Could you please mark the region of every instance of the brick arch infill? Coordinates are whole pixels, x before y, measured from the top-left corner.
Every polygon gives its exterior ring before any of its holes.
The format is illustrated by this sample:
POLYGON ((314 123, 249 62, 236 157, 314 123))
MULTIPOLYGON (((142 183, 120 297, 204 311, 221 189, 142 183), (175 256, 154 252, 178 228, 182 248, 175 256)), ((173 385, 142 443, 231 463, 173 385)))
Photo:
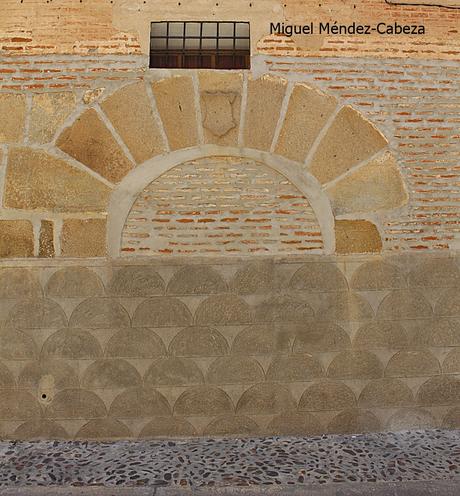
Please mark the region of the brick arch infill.
POLYGON ((107 250, 110 258, 116 258, 120 257, 123 228, 130 211, 139 194, 153 181, 163 174, 177 166, 188 161, 217 156, 225 156, 246 158, 260 162, 273 169, 282 175, 294 185, 308 200, 315 214, 321 230, 325 254, 333 254, 335 250, 335 242, 334 217, 329 199, 316 178, 305 170, 300 164, 275 154, 248 148, 241 148, 225 147, 214 145, 204 145, 195 147, 184 149, 150 159, 127 174, 112 193, 108 209, 107 230, 107 250))

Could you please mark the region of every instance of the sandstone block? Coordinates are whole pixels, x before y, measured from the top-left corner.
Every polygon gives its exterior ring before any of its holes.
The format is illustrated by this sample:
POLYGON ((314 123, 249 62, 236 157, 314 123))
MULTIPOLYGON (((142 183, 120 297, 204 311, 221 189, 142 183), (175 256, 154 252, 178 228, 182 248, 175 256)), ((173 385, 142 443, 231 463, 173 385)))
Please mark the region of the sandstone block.
POLYGON ((195 322, 199 324, 231 325, 252 323, 252 312, 250 307, 243 299, 233 295, 215 295, 208 298, 201 303, 196 311, 195 318, 195 322))
POLYGON ((233 278, 231 284, 232 289, 239 294, 267 293, 275 289, 276 289, 277 284, 275 272, 275 264, 271 261, 257 261, 245 265, 239 269, 233 278))
POLYGON ((2 400, 0 403, 0 420, 26 420, 41 417, 42 413, 40 406, 32 394, 26 391, 11 389, 6 389, 2 391, 2 400))
POLYGON ((433 323, 428 336, 428 346, 441 347, 460 346, 460 322, 452 320, 444 320, 436 319, 433 323))
POLYGON ((382 241, 380 235, 376 226, 369 221, 361 220, 336 220, 335 224, 336 242, 336 252, 339 254, 366 253, 371 253, 380 252, 382 248, 382 241))
POLYGON ((430 303, 425 298, 422 293, 417 291, 405 290, 398 290, 392 292, 384 298, 379 307, 377 313, 377 317, 381 319, 391 320, 410 319, 420 319, 432 317, 432 311, 430 303))
POLYGON ((264 381, 265 377, 264 371, 259 362, 252 358, 246 357, 231 356, 219 358, 210 365, 206 377, 206 381, 211 384, 221 385, 226 384, 247 384, 256 383, 264 381))
POLYGON ((110 357, 127 358, 154 358, 166 355, 166 349, 164 343, 158 335, 149 329, 141 328, 130 328, 121 330, 116 333, 112 336, 107 344, 106 351, 106 356, 110 357))
POLYGON ((195 428, 188 422, 182 419, 175 417, 157 417, 145 425, 139 435, 139 439, 158 438, 185 438, 192 437, 197 435, 195 428))
POLYGON ((460 288, 460 270, 454 260, 449 258, 428 260, 419 263, 409 274, 408 281, 410 287, 434 288, 453 287, 460 288))
POLYGON ((133 317, 133 326, 140 327, 166 327, 173 326, 180 327, 190 325, 192 320, 192 316, 186 305, 176 298, 162 297, 154 297, 146 300, 137 307, 133 317))
POLYGON ((286 295, 275 296, 257 305, 255 312, 255 318, 257 322, 277 323, 294 322, 305 322, 310 320, 314 315, 314 311, 310 305, 305 301, 299 298, 293 297, 286 295))
POLYGON ((195 327, 188 327, 179 332, 171 342, 169 347, 169 351, 173 356, 188 357, 198 357, 202 356, 207 357, 224 355, 228 353, 228 344, 225 338, 216 330, 211 328, 194 326, 195 327))
POLYGON ((24 423, 17 427, 13 435, 14 440, 30 441, 37 440, 65 440, 69 438, 69 435, 63 427, 57 423, 46 419, 33 419, 24 423))
POLYGON ((42 359, 43 360, 31 362, 25 365, 19 375, 18 383, 20 387, 27 388, 31 388, 39 390, 47 390, 51 395, 54 391, 69 388, 74 388, 79 386, 79 380, 75 369, 64 360, 42 359))
POLYGON ((348 290, 348 284, 342 272, 332 263, 308 263, 297 270, 293 276, 289 284, 290 288, 297 290, 302 290, 315 292, 348 290))
POLYGON ((306 413, 301 414, 277 415, 269 424, 267 430, 269 435, 274 436, 315 436, 324 433, 324 427, 322 427, 321 423, 314 415, 306 413))
POLYGON ((459 429, 460 427, 460 407, 456 407, 448 411, 443 420, 442 425, 444 428, 453 429, 459 429))
POLYGON ((263 324, 259 325, 254 325, 247 328, 240 332, 234 339, 232 347, 232 354, 239 355, 267 355, 279 353, 286 353, 290 351, 289 335, 282 329, 269 324, 266 325, 263 324))
POLYGON ((377 432, 381 430, 381 426, 379 421, 372 412, 362 410, 353 409, 349 410, 345 410, 332 419, 328 426, 329 433, 340 434, 354 434, 372 432, 377 432))
POLYGON ((71 316, 70 323, 70 327, 89 328, 125 328, 130 327, 130 320, 129 315, 122 305, 116 301, 109 298, 103 298, 96 297, 86 299, 76 307, 71 316))
POLYGON ((36 358, 38 353, 37 346, 32 337, 20 331, 10 328, 5 328, 0 333, 0 357, 7 360, 23 360, 36 358))
POLYGON ((102 348, 96 337, 86 330, 82 329, 66 328, 60 330, 49 337, 43 345, 41 353, 43 357, 50 358, 79 359, 94 359, 102 356, 102 348))
POLYGON ((55 302, 49 299, 31 298, 22 301, 15 305, 11 310, 8 316, 7 325, 17 329, 30 329, 37 328, 58 329, 67 326, 67 318, 61 307, 55 302))
POLYGON ((392 432, 396 432, 406 430, 418 430, 433 429, 438 426, 436 420, 428 411, 417 408, 407 408, 399 410, 391 416, 386 425, 386 429, 392 432))
POLYGON ((300 353, 323 352, 337 351, 349 348, 351 344, 348 334, 339 326, 333 323, 317 322, 309 322, 299 326, 295 336, 295 340, 293 346, 293 353, 300 353))
POLYGON ((395 379, 382 378, 382 379, 371 380, 363 389, 359 397, 359 403, 360 407, 369 408, 385 408, 405 406, 410 406, 413 402, 413 397, 412 392, 408 386, 402 381, 395 379))
POLYGON ((167 293, 175 295, 185 295, 200 294, 207 295, 226 292, 228 288, 226 283, 220 274, 212 268, 207 266, 189 265, 178 270, 173 276, 168 284, 167 293))
POLYGON ((177 400, 174 406, 174 413, 181 415, 189 415, 204 416, 228 414, 233 412, 234 408, 230 397, 222 390, 216 387, 206 386, 198 386, 186 390, 177 400))
POLYGON ((42 258, 50 258, 54 257, 55 253, 54 240, 54 221, 42 220, 40 225, 39 244, 39 252, 38 256, 42 258))
POLYGON ((236 410, 238 414, 255 415, 264 415, 279 414, 287 412, 293 412, 296 408, 296 403, 290 391, 285 387, 279 384, 261 383, 251 387, 243 393, 238 402, 236 410))
POLYGON ((42 289, 37 278, 33 272, 24 268, 2 268, 0 271, 0 299, 17 298, 25 298, 38 297, 42 296, 42 289))
POLYGON ((109 389, 133 387, 141 384, 142 379, 135 367, 125 360, 121 359, 99 359, 88 366, 83 376, 82 381, 83 387, 90 389, 109 389))
POLYGON ((406 347, 409 341, 406 331, 401 324, 397 322, 381 321, 382 322, 376 321, 363 325, 357 332, 353 342, 353 347, 370 350, 382 348, 389 349, 397 349, 406 347))
POLYGON ((130 418, 148 418, 154 416, 166 416, 171 414, 171 410, 168 402, 164 396, 150 387, 139 387, 137 388, 131 388, 120 393, 113 401, 109 410, 109 415, 113 417, 125 419, 130 418))
POLYGON ((219 417, 211 422, 204 430, 204 434, 208 436, 226 437, 231 436, 258 436, 260 429, 256 422, 248 417, 242 416, 235 416, 227 415, 219 417))
POLYGON ((357 268, 351 279, 351 286, 354 290, 365 291, 377 290, 396 289, 400 289, 406 287, 404 275, 400 269, 396 266, 381 260, 377 260, 364 263, 357 268))
POLYGON ((442 367, 443 373, 452 374, 460 374, 460 348, 453 348, 448 354, 444 360, 442 367))
POLYGON ((7 366, 0 362, 0 388, 11 388, 15 386, 15 381, 14 377, 12 373, 8 368, 7 366))
POLYGON ((109 286, 109 292, 115 296, 134 297, 163 295, 165 290, 165 284, 162 278, 153 268, 146 266, 130 266, 121 268, 115 272, 109 286))
POLYGON ((332 378, 351 379, 373 379, 383 377, 383 367, 376 355, 366 351, 345 351, 340 353, 333 359, 328 368, 327 375, 332 378))
POLYGON ((458 405, 460 394, 460 379, 446 375, 439 375, 429 379, 423 384, 420 387, 417 394, 417 400, 419 405, 427 406, 458 405))
POLYGON ((159 359, 153 363, 144 376, 144 384, 155 387, 160 386, 184 386, 199 385, 204 382, 203 374, 200 369, 192 359, 185 359, 173 357, 169 357, 159 359))
POLYGON ((317 312, 317 320, 344 321, 353 321, 368 320, 374 318, 374 313, 369 303, 360 294, 348 292, 346 293, 330 293, 324 297, 317 312))
POLYGON ((355 407, 357 402, 354 392, 342 382, 326 381, 319 381, 308 387, 304 392, 300 400, 298 409, 301 411, 319 411, 340 410, 355 407))
POLYGON ((274 358, 267 371, 267 380, 277 382, 283 382, 287 383, 301 381, 311 381, 324 375, 321 364, 314 358, 310 355, 292 355, 290 356, 281 356, 274 358))
POLYGON ((46 407, 45 414, 45 418, 58 419, 92 419, 105 417, 107 413, 106 408, 102 400, 93 392, 80 389, 66 389, 57 393, 51 404, 46 407))
POLYGON ((108 441, 120 439, 122 440, 127 439, 132 437, 132 434, 126 425, 119 421, 111 418, 107 418, 103 419, 98 419, 92 420, 83 426, 76 434, 75 439, 103 441, 108 441))
POLYGON ((26 96, 17 94, 0 94, 0 114, 2 117, 0 124, 0 143, 17 143, 22 141, 24 137, 24 132, 26 112, 26 96))
POLYGON ((448 289, 443 292, 440 297, 435 306, 435 314, 439 316, 451 316, 460 317, 460 292, 457 287, 454 289, 448 289))
POLYGON ((46 285, 46 294, 52 297, 65 298, 87 298, 97 296, 102 296, 104 293, 104 287, 102 282, 95 272, 84 267, 68 267, 58 270, 51 275, 46 285))
POLYGON ((27 220, 0 220, 0 258, 15 258, 34 257, 34 236, 32 223, 27 220))
POLYGON ((63 223, 61 238, 61 244, 62 256, 69 257, 103 257, 107 255, 106 242, 106 219, 66 219, 63 223))

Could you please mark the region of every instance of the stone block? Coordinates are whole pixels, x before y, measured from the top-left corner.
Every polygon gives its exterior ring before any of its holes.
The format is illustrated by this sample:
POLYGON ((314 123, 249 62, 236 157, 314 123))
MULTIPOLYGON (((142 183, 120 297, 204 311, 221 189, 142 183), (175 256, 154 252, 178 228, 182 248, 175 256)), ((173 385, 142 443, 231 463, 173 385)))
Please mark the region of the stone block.
POLYGON ((392 432, 395 432, 407 430, 422 430, 433 429, 438 426, 436 419, 428 411, 417 408, 407 408, 396 411, 389 419, 386 425, 386 429, 392 432))
POLYGON ((427 345, 435 347, 441 347, 460 346, 460 322, 452 320, 443 320, 437 319, 432 323, 432 327, 428 335, 428 340, 427 345))
POLYGON ((377 313, 377 317, 383 320, 418 319, 428 318, 432 317, 432 309, 430 304, 421 292, 410 290, 398 290, 392 292, 386 296, 380 304, 377 313))
POLYGON ((46 390, 46 394, 53 395, 55 391, 70 388, 78 387, 79 383, 78 375, 73 367, 63 360, 47 359, 42 359, 39 361, 33 361, 25 365, 19 375, 18 383, 20 387, 36 389, 39 393, 46 390))
POLYGON ((359 406, 366 408, 389 408, 405 406, 409 406, 413 404, 414 398, 411 390, 402 380, 384 378, 372 380, 363 388, 359 397, 359 406))
POLYGON ((437 288, 452 287, 460 289, 460 269, 452 258, 437 258, 435 259, 429 259, 422 262, 412 269, 408 276, 408 282, 410 287, 423 288, 437 288))
POLYGON ((0 94, 0 114, 2 118, 0 122, 0 143, 17 143, 22 141, 24 137, 25 119, 27 110, 26 109, 26 96, 19 94, 0 94))
POLYGON ((330 411, 346 409, 355 407, 357 402, 354 392, 342 382, 337 382, 329 381, 318 381, 307 388, 302 395, 298 407, 299 411, 330 411))
POLYGON ((34 257, 34 236, 32 223, 28 220, 0 220, 0 258, 15 258, 34 257))
POLYGON ((144 384, 155 387, 162 386, 186 386, 199 385, 204 382, 204 378, 200 369, 197 365, 194 360, 174 357, 166 357, 155 361, 149 368, 144 377, 144 384))
POLYGON ((37 278, 33 272, 24 268, 14 267, 16 268, 0 268, 0 299, 16 298, 21 299, 42 296, 42 288, 37 278))
POLYGON ((246 111, 244 130, 244 146, 266 151, 270 150, 280 113, 286 90, 287 83, 285 80, 266 75, 256 80, 249 79, 248 83, 246 111))
POLYGON ((271 420, 267 428, 267 433, 271 436, 316 436, 324 433, 324 428, 319 420, 314 415, 306 413, 301 414, 279 415, 272 420, 271 420))
POLYGON ((347 410, 340 413, 330 421, 328 428, 328 432, 332 434, 358 434, 372 432, 379 432, 381 429, 381 425, 379 421, 372 412, 363 410, 353 409, 347 410))
POLYGON ((70 327, 89 328, 108 328, 113 329, 130 327, 130 320, 129 315, 122 305, 115 300, 108 298, 93 297, 85 300, 76 307, 71 316, 70 323, 70 327))
POLYGON ((229 347, 227 342, 220 332, 212 328, 195 326, 193 327, 187 327, 176 335, 169 345, 169 353, 175 356, 186 357, 206 357, 227 355, 229 347))
POLYGON ((298 322, 305 322, 314 317, 314 311, 310 305, 305 301, 299 298, 286 295, 282 295, 280 296, 275 296, 258 304, 255 310, 255 320, 258 322, 275 323, 298 322))
POLYGON ((127 361, 122 359, 99 359, 89 365, 85 371, 82 378, 82 384, 84 388, 91 389, 110 389, 134 387, 140 385, 142 381, 141 376, 134 366, 127 361))
POLYGON ((164 294, 165 290, 165 283, 157 271, 150 267, 146 266, 127 266, 119 269, 115 272, 109 285, 109 293, 115 296, 126 297, 144 297, 160 295, 164 294))
POLYGON ((459 429, 460 427, 460 407, 456 407, 449 410, 446 414, 442 422, 442 427, 450 429, 459 429))
POLYGON ((176 150, 191 147, 198 144, 197 116, 197 111, 195 103, 195 91, 192 78, 187 76, 177 76, 151 83, 156 102, 157 107, 168 139, 171 150, 176 150))
POLYGON ((139 305, 136 310, 133 317, 133 326, 140 327, 168 327, 172 326, 179 327, 190 325, 192 320, 192 316, 186 305, 178 299, 167 297, 154 297, 146 300, 139 305))
POLYGON ((317 315, 318 320, 343 321, 353 321, 368 320, 374 318, 374 313, 369 303, 360 294, 348 292, 346 293, 327 294, 322 300, 317 315))
POLYGON ((80 429, 75 436, 75 439, 80 440, 111 441, 120 439, 121 441, 132 437, 132 433, 125 424, 115 419, 109 418, 105 418, 103 419, 95 419, 90 421, 83 426, 80 429))
POLYGON ((31 419, 17 427, 13 435, 13 439, 23 441, 46 440, 65 440, 69 439, 69 435, 63 427, 57 423, 53 421, 45 419, 31 419))
POLYGON ((31 393, 25 391, 13 389, 4 389, 2 392, 2 400, 0 403, 0 420, 27 420, 42 417, 42 411, 39 404, 31 393))
POLYGON ((141 163, 156 155, 160 155, 166 151, 166 147, 157 122, 154 115, 152 104, 148 96, 144 82, 137 82, 123 87, 107 98, 100 105, 137 162, 141 163))
POLYGON ((437 302, 435 306, 435 315, 445 317, 453 316, 456 317, 460 317, 460 292, 457 288, 447 289, 443 291, 437 302))
POLYGON ((382 249, 382 241, 377 227, 371 222, 364 220, 336 220, 335 224, 336 244, 336 253, 341 254, 366 253, 379 253, 382 249))
POLYGON ((311 381, 324 375, 322 367, 318 360, 310 355, 293 355, 289 356, 280 356, 273 359, 267 371, 267 381, 282 382, 286 383, 302 381, 311 381))
POLYGON ((38 353, 37 346, 32 337, 20 331, 10 328, 6 328, 0 331, 0 357, 7 360, 31 360, 36 358, 38 353))
POLYGON ((288 286, 292 289, 314 292, 319 292, 340 291, 348 289, 348 284, 342 272, 332 263, 309 263, 304 265, 296 271, 291 280, 288 286))
POLYGON ((420 387, 417 394, 417 401, 419 405, 426 406, 436 406, 449 405, 458 406, 460 395, 460 379, 446 375, 439 375, 428 379, 425 383, 423 383, 420 387))
POLYGON ((258 361, 252 358, 236 356, 217 358, 210 366, 206 375, 206 381, 211 384, 219 385, 228 384, 248 384, 262 382, 266 378, 262 367, 258 361))
POLYGON ((16 384, 14 377, 12 373, 8 368, 7 366, 0 362, 0 387, 1 389, 6 388, 13 388, 16 384))
POLYGON ((197 386, 186 390, 177 400, 174 406, 174 414, 196 416, 203 416, 222 415, 232 413, 234 410, 233 404, 229 396, 222 390, 216 387, 208 386, 197 386))
POLYGON ((336 356, 329 365, 327 372, 328 377, 336 379, 373 379, 383 377, 383 366, 377 356, 367 351, 343 351, 336 356))
POLYGON ((325 190, 331 202, 333 211, 335 215, 366 213, 397 208, 406 204, 409 197, 398 166, 394 157, 389 153, 385 153, 332 185, 325 190))
POLYGON ((153 416, 167 416, 171 414, 171 409, 169 404, 165 397, 157 391, 147 386, 128 389, 119 394, 113 401, 109 410, 109 415, 113 417, 124 419, 131 419, 149 418, 153 416))
POLYGON ((314 321, 299 325, 295 333, 295 338, 293 346, 293 353, 329 352, 334 351, 340 351, 351 346, 350 338, 346 332, 339 326, 333 323, 317 322, 314 321))
POLYGON ((114 334, 107 343, 106 350, 106 356, 110 357, 127 358, 143 358, 143 359, 160 357, 167 354, 165 346, 162 340, 156 333, 149 329, 143 328, 132 328, 121 330, 114 334))
POLYGON ((269 415, 295 411, 297 405, 290 391, 285 387, 279 384, 261 383, 249 388, 243 393, 238 402, 236 410, 238 414, 253 415, 269 415))
POLYGON ((195 318, 195 323, 202 325, 234 325, 251 323, 253 319, 251 309, 245 301, 237 296, 233 295, 215 295, 209 297, 200 304, 196 311, 195 318))
POLYGON ((204 435, 216 437, 243 436, 256 436, 260 433, 260 429, 256 422, 248 417, 227 415, 219 417, 211 422, 204 430, 204 435))
POLYGON ((51 297, 64 298, 86 298, 104 295, 104 287, 102 282, 95 272, 85 267, 66 267, 58 270, 50 276, 45 289, 46 294, 51 297))
POLYGON ((66 389, 57 393, 52 402, 46 407, 44 417, 52 419, 86 419, 102 418, 106 416, 107 412, 103 401, 93 392, 75 388, 76 389, 66 389))
POLYGON ((213 71, 201 71, 199 75, 201 110, 205 142, 218 144, 224 146, 237 146, 240 122, 241 103, 241 99, 243 84, 243 74, 213 71))
POLYGON ((105 257, 107 253, 106 244, 106 219, 64 219, 61 235, 61 252, 63 257, 82 257, 86 258, 91 257, 105 257))
POLYGON ((450 374, 460 374, 460 348, 455 348, 450 351, 446 357, 443 362, 442 369, 443 373, 450 374))
POLYGON ((413 377, 432 376, 440 373, 440 365, 437 359, 429 351, 419 350, 410 351, 402 350, 391 357, 385 370, 385 376, 392 377, 413 377))
POLYGON ((387 145, 387 141, 379 131, 356 110, 349 106, 345 106, 339 112, 320 143, 313 156, 309 165, 309 171, 323 184, 329 182, 345 173, 358 164, 370 158, 387 145))
POLYGON ((42 150, 23 148, 13 148, 9 154, 5 185, 4 203, 6 207, 25 210, 42 210, 54 212, 106 212, 111 190, 96 178, 70 165, 65 161, 49 154, 42 150))
POLYGON ((31 142, 41 144, 51 142, 59 128, 65 123, 65 121, 76 108, 76 96, 71 92, 61 92, 57 93, 38 93, 33 95, 32 100, 32 106, 30 118, 29 137, 31 142))
POLYGON ((116 183, 120 182, 133 167, 133 165, 124 153, 122 149, 100 118, 94 109, 88 109, 69 127, 64 130, 59 137, 56 143, 57 147, 109 181, 116 183))
POLYGON ((59 329, 67 326, 67 318, 61 307, 55 302, 49 299, 35 298, 32 298, 22 301, 15 305, 9 313, 7 320, 7 325, 19 329, 31 329, 36 328, 55 329, 59 329))
POLYGON ((350 285, 354 290, 365 291, 395 289, 399 289, 407 287, 404 275, 399 267, 386 262, 382 260, 376 260, 363 263, 357 268, 353 274, 350 285))
POLYGON ((168 285, 167 293, 174 295, 207 295, 227 292, 228 288, 222 276, 215 270, 209 266, 189 265, 178 270, 172 277, 168 285))
POLYGON ((139 439, 160 438, 164 439, 165 437, 172 438, 186 438, 193 437, 197 435, 195 428, 188 422, 182 419, 175 417, 156 417, 144 426, 139 435, 139 439))
POLYGON ((240 332, 234 339, 232 347, 232 354, 239 355, 268 355, 282 353, 286 353, 290 351, 290 345, 289 334, 282 329, 269 324, 254 325, 247 328, 240 332))
POLYGON ((277 284, 275 272, 275 266, 272 260, 267 261, 262 260, 260 261, 256 261, 246 264, 239 268, 232 280, 230 286, 238 295, 247 294, 268 293, 276 289, 277 284))
POLYGON ((101 357, 103 353, 101 346, 96 337, 86 330, 73 328, 66 328, 58 331, 50 336, 43 345, 41 353, 42 357, 47 358, 61 358, 70 360, 85 359, 95 359, 101 357))
POLYGON ((377 321, 366 324, 359 328, 353 341, 353 347, 372 350, 381 348, 388 349, 397 349, 407 347, 409 340, 406 331, 402 325, 397 322, 383 321, 377 321))
POLYGON ((50 258, 54 257, 55 253, 54 240, 54 221, 42 220, 40 225, 39 244, 39 251, 38 256, 42 258, 50 258))

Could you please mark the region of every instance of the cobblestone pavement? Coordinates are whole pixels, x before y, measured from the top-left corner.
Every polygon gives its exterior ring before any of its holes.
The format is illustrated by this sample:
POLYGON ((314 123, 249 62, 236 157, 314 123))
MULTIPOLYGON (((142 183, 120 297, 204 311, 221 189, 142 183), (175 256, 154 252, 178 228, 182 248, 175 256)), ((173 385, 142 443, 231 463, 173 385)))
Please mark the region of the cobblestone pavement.
POLYGON ((264 493, 328 495, 366 494, 385 495, 460 494, 460 431, 431 430, 346 436, 326 436, 307 438, 213 439, 170 441, 125 441, 109 443, 81 442, 0 442, 0 496, 10 494, 36 494, 39 485, 48 489, 47 494, 86 494, 82 488, 89 488, 91 495, 125 495, 116 488, 132 488, 128 494, 185 494, 189 492, 207 494, 252 494, 264 493), (56 488, 73 486, 73 491, 60 493, 56 488), (423 492, 433 490, 433 483, 435 488, 446 485, 442 492, 423 492), (350 492, 364 487, 369 488, 363 493, 350 492), (31 493, 27 488, 36 488, 31 493))

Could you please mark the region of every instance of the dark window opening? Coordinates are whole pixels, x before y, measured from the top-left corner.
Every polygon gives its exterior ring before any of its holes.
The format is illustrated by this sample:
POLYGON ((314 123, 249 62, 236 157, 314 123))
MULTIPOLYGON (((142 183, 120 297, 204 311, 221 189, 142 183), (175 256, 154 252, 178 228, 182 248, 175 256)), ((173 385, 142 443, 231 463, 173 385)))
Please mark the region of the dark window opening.
POLYGON ((186 22, 169 21, 165 22, 152 22, 150 40, 150 68, 240 69, 250 69, 250 28, 248 22, 200 22, 194 21, 186 22))

